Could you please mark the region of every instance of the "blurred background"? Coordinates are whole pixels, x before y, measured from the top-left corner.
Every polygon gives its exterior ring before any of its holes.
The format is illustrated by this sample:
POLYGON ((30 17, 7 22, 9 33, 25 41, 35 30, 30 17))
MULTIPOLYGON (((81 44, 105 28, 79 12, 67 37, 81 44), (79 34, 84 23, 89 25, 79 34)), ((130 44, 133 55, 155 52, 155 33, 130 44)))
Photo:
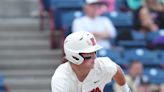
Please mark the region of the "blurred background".
POLYGON ((50 35, 49 22, 45 20, 45 29, 40 31, 39 26, 39 0, 0 0, 0 92, 51 92, 50 81, 51 83, 51 78, 56 68, 61 62, 61 48, 51 49, 50 39, 50 35))
MULTIPOLYGON (((50 84, 52 75, 59 64, 63 63, 62 57, 64 56, 63 49, 63 42, 65 37, 72 32, 72 23, 74 19, 84 16, 83 8, 84 0, 0 0, 0 92, 51 92, 51 88, 50 84)), ((130 86, 133 92, 160 92, 164 92, 164 24, 164 0, 100 0, 106 3, 99 6, 97 12, 100 16, 104 16, 110 19, 117 31, 117 35, 114 39, 110 39, 112 46, 111 48, 105 48, 97 52, 97 56, 108 56, 115 62, 121 66, 127 76, 128 84, 135 86, 130 86), (147 20, 151 21, 152 25, 146 25, 144 21, 147 21, 140 17, 145 15, 139 12, 144 6, 154 12, 149 13, 151 18, 147 20), (157 6, 162 6, 159 8, 154 6, 155 5, 153 1, 158 1, 157 6), (154 18, 151 16, 157 16, 154 18), (154 5, 152 6, 152 1, 154 5), (135 89, 139 89, 138 91, 135 89)), ((104 92, 120 92, 114 82, 113 82, 106 85, 104 92)))

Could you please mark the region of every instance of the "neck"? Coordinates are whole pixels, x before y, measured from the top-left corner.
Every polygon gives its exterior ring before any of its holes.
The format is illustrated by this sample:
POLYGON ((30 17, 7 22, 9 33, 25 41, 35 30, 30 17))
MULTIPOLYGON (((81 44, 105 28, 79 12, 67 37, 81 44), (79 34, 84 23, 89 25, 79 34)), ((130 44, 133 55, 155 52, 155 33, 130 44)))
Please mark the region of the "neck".
POLYGON ((91 15, 87 14, 88 17, 92 19, 93 19, 97 16, 95 15, 91 15))
POLYGON ((80 65, 77 65, 71 64, 71 66, 77 77, 80 82, 83 82, 87 76, 90 70, 91 69, 85 69, 81 67, 78 66, 80 65))
POLYGON ((130 73, 131 77, 133 77, 135 79, 137 77, 136 74, 130 73))

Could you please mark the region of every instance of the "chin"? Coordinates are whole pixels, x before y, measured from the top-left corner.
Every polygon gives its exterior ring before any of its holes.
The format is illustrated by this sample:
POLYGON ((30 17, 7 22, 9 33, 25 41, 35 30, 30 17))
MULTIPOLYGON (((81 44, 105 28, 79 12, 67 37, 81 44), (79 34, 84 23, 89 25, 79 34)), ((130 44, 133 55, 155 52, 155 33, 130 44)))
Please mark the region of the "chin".
POLYGON ((91 69, 94 68, 94 62, 90 63, 88 63, 86 67, 91 69))
POLYGON ((90 65, 86 67, 89 69, 93 69, 94 67, 94 65, 90 65))
POLYGON ((94 68, 94 62, 91 66, 91 69, 94 68))

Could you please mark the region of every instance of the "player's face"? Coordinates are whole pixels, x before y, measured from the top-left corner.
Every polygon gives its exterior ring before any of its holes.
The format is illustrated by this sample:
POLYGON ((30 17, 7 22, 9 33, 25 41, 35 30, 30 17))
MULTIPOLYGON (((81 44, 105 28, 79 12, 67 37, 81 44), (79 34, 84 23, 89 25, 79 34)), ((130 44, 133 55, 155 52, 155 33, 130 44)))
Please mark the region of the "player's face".
POLYGON ((96 57, 96 52, 91 52, 93 53, 88 53, 80 54, 83 56, 84 60, 84 63, 83 61, 82 65, 87 68, 88 67, 89 68, 93 68, 95 59, 96 57))

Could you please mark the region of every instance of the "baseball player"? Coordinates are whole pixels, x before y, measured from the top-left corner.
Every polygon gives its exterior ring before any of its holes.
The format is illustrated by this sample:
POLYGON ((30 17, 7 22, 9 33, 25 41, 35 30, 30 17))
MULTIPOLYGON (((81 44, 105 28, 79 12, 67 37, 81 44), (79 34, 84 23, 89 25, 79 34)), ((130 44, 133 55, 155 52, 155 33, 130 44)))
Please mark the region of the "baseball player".
POLYGON ((67 36, 64 42, 64 46, 65 58, 66 58, 68 62, 65 63, 60 65, 56 70, 52 78, 51 82, 52 92, 103 92, 104 86, 111 81, 113 78, 119 86, 120 84, 122 92, 130 92, 130 90, 125 80, 124 73, 123 73, 121 68, 108 57, 96 57, 96 51, 102 48, 100 45, 98 45, 93 34, 90 33, 85 31, 77 31, 79 32, 75 32, 67 36))

